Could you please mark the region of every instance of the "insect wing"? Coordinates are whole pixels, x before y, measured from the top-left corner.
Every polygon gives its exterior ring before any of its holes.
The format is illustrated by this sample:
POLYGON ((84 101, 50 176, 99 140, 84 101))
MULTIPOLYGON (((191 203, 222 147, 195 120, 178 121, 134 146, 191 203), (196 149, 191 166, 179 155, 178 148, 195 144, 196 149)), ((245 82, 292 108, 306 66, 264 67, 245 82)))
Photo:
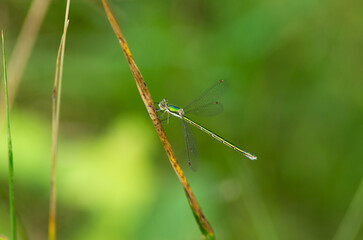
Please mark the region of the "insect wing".
POLYGON ((187 151, 188 160, 188 164, 194 172, 195 171, 196 171, 198 167, 198 160, 199 154, 198 145, 194 134, 191 128, 187 122, 183 119, 182 120, 184 133, 187 151))
POLYGON ((194 108, 188 111, 185 111, 186 114, 193 114, 201 116, 213 116, 217 115, 223 111, 223 106, 220 102, 216 101, 217 102, 211 102, 202 106, 197 107, 199 108, 194 108))
POLYGON ((191 113, 199 115, 210 116, 215 115, 223 111, 223 107, 217 100, 225 93, 228 88, 228 82, 224 80, 219 80, 209 88, 205 91, 196 99, 190 103, 185 107, 184 108, 184 112, 187 113, 191 113))

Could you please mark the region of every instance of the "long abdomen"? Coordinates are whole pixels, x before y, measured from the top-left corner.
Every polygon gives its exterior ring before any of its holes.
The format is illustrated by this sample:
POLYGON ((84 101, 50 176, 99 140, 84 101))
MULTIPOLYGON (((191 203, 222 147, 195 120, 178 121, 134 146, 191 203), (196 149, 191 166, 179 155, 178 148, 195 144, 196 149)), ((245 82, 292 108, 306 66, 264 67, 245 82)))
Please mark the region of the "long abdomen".
POLYGON ((185 116, 183 116, 183 118, 185 121, 201 130, 214 138, 219 141, 233 149, 241 153, 247 157, 252 160, 256 160, 258 158, 252 154, 241 149, 235 145, 228 141, 218 135, 207 129, 203 127, 197 123, 185 116))

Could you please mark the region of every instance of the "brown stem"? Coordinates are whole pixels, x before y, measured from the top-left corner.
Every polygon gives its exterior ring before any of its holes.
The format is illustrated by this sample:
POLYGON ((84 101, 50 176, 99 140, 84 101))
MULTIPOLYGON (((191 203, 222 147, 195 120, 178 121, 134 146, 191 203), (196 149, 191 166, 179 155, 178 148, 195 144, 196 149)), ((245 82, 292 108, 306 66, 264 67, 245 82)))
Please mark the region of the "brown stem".
POLYGON ((151 119, 158 134, 171 163, 184 189, 190 205, 195 216, 199 226, 204 236, 208 234, 208 237, 214 236, 212 228, 208 221, 204 215, 201 208, 198 203, 186 178, 181 167, 178 162, 169 142, 164 129, 163 128, 155 108, 154 102, 143 78, 134 60, 129 48, 118 24, 106 0, 102 0, 105 10, 111 25, 120 43, 127 60, 136 83, 137 87, 151 119))

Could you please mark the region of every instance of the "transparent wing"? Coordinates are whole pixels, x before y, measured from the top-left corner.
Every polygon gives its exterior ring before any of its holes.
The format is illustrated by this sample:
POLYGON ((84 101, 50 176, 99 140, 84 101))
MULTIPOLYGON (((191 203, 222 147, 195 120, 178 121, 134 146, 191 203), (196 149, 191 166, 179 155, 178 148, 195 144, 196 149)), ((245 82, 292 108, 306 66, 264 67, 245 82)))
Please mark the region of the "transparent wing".
POLYGON ((225 92, 228 88, 228 82, 224 80, 219 80, 213 85, 205 91, 196 99, 190 103, 185 107, 184 108, 184 112, 187 113, 191 113, 201 115, 210 116, 215 115, 219 113, 223 110, 223 106, 217 101, 225 92))
POLYGON ((193 114, 201 116, 213 116, 217 115, 223 111, 223 106, 220 102, 216 101, 215 102, 211 102, 207 104, 197 107, 187 111, 183 111, 187 114, 193 114))
POLYGON ((198 160, 199 154, 198 145, 195 137, 191 128, 187 122, 183 119, 180 120, 182 120, 184 133, 187 151, 188 160, 188 164, 194 172, 195 171, 196 171, 198 167, 198 160))

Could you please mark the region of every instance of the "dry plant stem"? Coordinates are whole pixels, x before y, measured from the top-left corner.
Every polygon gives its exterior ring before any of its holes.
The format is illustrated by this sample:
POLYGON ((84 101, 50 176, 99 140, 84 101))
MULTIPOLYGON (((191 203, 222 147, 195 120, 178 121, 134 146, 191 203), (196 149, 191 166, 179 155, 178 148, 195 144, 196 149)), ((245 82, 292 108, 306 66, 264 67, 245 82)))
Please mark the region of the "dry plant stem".
POLYGON ((106 0, 102 0, 105 10, 109 20, 125 54, 134 78, 138 89, 142 99, 146 107, 150 117, 159 136, 167 154, 172 165, 185 191, 191 207, 204 237, 206 237, 209 239, 215 235, 208 221, 204 215, 193 193, 181 168, 172 149, 165 132, 163 128, 155 108, 154 102, 143 78, 134 60, 129 48, 118 24, 106 0))
MULTIPOLYGON (((9 64, 8 70, 10 78, 9 79, 9 103, 11 108, 12 103, 14 99, 21 79, 32 50, 39 31, 41 25, 43 21, 49 5, 50 0, 33 0, 21 30, 13 51, 10 59, 9 64)), ((3 112, 0 108, 0 116, 4 116, 3 112)))
POLYGON ((69 19, 68 18, 69 14, 70 0, 67 1, 65 18, 64 29, 57 57, 56 66, 55 81, 52 96, 52 106, 53 104, 52 113, 52 156, 51 179, 50 204, 50 211, 48 231, 48 236, 50 240, 56 240, 56 173, 57 153, 58 143, 59 121, 60 111, 61 93, 62 79, 63 71, 64 53, 65 47, 66 35, 69 23, 69 19))

